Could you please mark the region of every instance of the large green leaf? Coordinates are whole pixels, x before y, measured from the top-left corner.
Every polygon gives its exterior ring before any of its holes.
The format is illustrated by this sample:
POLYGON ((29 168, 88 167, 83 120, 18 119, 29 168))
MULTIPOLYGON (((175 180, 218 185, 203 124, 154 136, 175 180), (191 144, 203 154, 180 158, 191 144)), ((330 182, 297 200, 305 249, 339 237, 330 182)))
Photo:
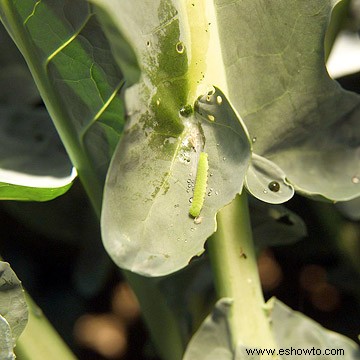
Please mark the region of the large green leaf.
POLYGON ((102 218, 103 238, 107 249, 119 266, 147 275, 162 275, 185 266, 191 256, 201 253, 204 241, 215 229, 214 216, 219 209, 231 200, 242 185, 248 154, 235 154, 245 150, 244 146, 237 147, 230 136, 219 143, 217 121, 234 121, 239 129, 242 124, 238 113, 245 118, 246 128, 240 137, 246 138, 248 129, 254 151, 246 179, 246 186, 253 195, 266 202, 281 203, 292 197, 295 188, 305 194, 339 200, 351 199, 359 194, 358 176, 360 163, 358 159, 359 129, 355 110, 359 99, 357 95, 343 91, 326 73, 323 52, 323 40, 332 9, 337 1, 318 0, 310 4, 299 0, 273 2, 220 0, 212 2, 200 1, 180 2, 169 0, 159 0, 150 4, 142 1, 122 2, 111 0, 93 0, 101 9, 101 17, 119 65, 131 75, 131 57, 123 58, 120 49, 125 41, 132 46, 141 70, 141 81, 127 91, 126 100, 129 122, 126 136, 118 147, 110 168, 105 193, 102 218), (216 175, 225 171, 220 165, 221 161, 213 162, 221 153, 229 172, 237 175, 237 189, 233 188, 234 182, 227 180, 221 184, 208 179, 208 190, 214 189, 221 199, 212 205, 207 197, 201 215, 202 225, 193 226, 187 212, 187 180, 191 192, 199 151, 209 149, 215 153, 209 154, 210 174, 216 175), (226 99, 222 107, 207 92, 214 84, 221 99, 226 99), (197 113, 203 115, 200 121, 192 115, 191 108, 196 97, 205 94, 197 104, 197 113), (233 195, 223 198, 225 187, 233 195), (228 120, 221 118, 232 113, 228 120), (213 206, 209 217, 208 206, 213 206))
POLYGON ((123 84, 122 76, 113 58, 107 41, 87 1, 83 0, 68 1, 64 0, 46 0, 42 1, 24 0, 20 2, 0 0, 0 15, 2 21, 26 59, 44 101, 70 157, 94 202, 95 206, 99 206, 102 194, 102 187, 110 159, 123 127, 123 108, 119 93, 123 84))
MULTIPOLYGON (((142 72, 141 81, 126 92, 126 102, 129 119, 126 134, 120 143, 112 160, 106 183, 102 215, 102 233, 105 246, 118 266, 146 275, 158 276, 168 274, 186 266, 191 258, 202 253, 204 242, 216 229, 215 216, 218 210, 230 202, 242 189, 245 172, 249 164, 250 143, 238 115, 219 88, 209 87, 197 101, 193 112, 194 103, 199 93, 198 85, 206 68, 204 63, 205 49, 196 47, 202 35, 196 36, 199 27, 207 27, 205 13, 193 12, 190 4, 182 6, 171 0, 161 0, 150 3, 141 1, 122 2, 94 1, 102 7, 102 16, 110 34, 118 32, 132 45, 140 63, 142 72), (208 153, 209 167, 204 206, 196 220, 189 213, 197 171, 200 152, 208 153)), ((204 30, 203 36, 206 46, 207 34, 204 30)))
POLYGON ((13 352, 13 348, 17 339, 23 331, 26 325, 28 316, 28 312, 23 289, 22 288, 21 283, 7 262, 0 262, 0 353, 1 359, 7 360, 10 359, 15 359, 13 352))
POLYGON ((359 149, 360 141, 359 110, 359 96, 343 90, 335 81, 331 80, 326 71, 324 59, 324 36, 332 9, 339 0, 316 0, 312 1, 292 0, 269 1, 265 0, 248 0, 244 1, 222 0, 215 0, 216 13, 222 57, 226 71, 229 98, 244 120, 253 141, 253 151, 280 167, 288 180, 298 191, 311 196, 320 196, 335 200, 347 200, 360 195, 360 166, 359 149))
POLYGON ((76 174, 56 132, 45 109, 34 106, 40 103, 41 99, 31 75, 24 60, 4 28, 0 25, 0 90, 0 199, 35 200, 41 201, 51 199, 64 193, 70 186, 76 174))

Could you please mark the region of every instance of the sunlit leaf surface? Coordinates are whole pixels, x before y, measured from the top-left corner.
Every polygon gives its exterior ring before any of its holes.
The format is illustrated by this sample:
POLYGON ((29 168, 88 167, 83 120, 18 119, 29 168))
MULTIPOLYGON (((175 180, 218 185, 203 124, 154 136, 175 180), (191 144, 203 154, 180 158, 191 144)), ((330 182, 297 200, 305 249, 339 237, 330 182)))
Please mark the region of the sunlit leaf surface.
POLYGON ((118 141, 123 128, 124 118, 122 101, 119 95, 123 85, 123 78, 112 55, 107 41, 88 2, 84 0, 65 1, 45 1, 25 0, 20 2, 1 0, 0 5, 0 17, 27 62, 47 108, 58 130, 73 164, 82 179, 86 178, 86 184, 91 184, 90 192, 96 193, 96 202, 100 203, 102 194, 101 190, 113 150, 118 141))

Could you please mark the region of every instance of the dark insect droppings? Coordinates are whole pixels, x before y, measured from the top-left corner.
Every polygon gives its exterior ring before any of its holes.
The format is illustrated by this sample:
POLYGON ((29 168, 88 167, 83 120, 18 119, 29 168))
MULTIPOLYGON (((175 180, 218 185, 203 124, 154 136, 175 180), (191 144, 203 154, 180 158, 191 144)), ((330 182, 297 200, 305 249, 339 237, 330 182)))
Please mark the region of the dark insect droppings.
POLYGON ((180 110, 180 115, 184 117, 188 117, 193 113, 193 109, 191 105, 187 105, 183 106, 180 110))
POLYGON ((280 184, 276 181, 271 181, 268 185, 269 190, 273 192, 278 192, 280 189, 280 184))

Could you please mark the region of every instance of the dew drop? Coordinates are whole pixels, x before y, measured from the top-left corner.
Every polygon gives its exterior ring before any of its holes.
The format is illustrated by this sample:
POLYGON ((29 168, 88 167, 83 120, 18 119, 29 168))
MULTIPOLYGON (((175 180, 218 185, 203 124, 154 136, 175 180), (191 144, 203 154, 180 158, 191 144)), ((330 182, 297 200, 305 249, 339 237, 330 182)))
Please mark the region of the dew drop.
POLYGON ((265 189, 263 189, 263 193, 266 194, 269 192, 265 189))
POLYGON ((195 228, 194 228, 189 229, 193 232, 194 230, 195 232, 195 228))
POLYGON ((257 138, 255 137, 252 138, 252 143, 255 143, 257 140, 257 138))
POLYGON ((210 173, 209 176, 212 177, 213 175, 213 173, 210 173))
POLYGON ((221 105, 223 100, 221 96, 217 96, 216 100, 218 105, 221 105))
POLYGON ((156 105, 159 106, 161 101, 161 100, 159 97, 156 101, 156 105))
POLYGON ((193 197, 189 198, 189 203, 192 203, 193 201, 193 197))
POLYGON ((207 117, 208 117, 208 120, 213 121, 211 122, 215 121, 215 117, 214 116, 209 114, 207 117))
POLYGON ((199 223, 200 225, 202 221, 202 217, 200 216, 199 216, 194 219, 194 223, 198 225, 199 223))
POLYGON ((360 177, 356 175, 351 178, 353 179, 351 179, 353 184, 359 184, 360 182, 360 177))
POLYGON ((280 189, 280 184, 276 181, 271 181, 268 185, 269 190, 273 192, 278 192, 280 189))
POLYGON ((226 157, 223 157, 223 161, 226 161, 226 157))
POLYGON ((220 193, 217 191, 215 191, 215 195, 218 195, 220 193))
POLYGON ((211 102, 211 95, 207 95, 206 97, 206 101, 209 102, 211 102))
POLYGON ((147 41, 146 44, 147 47, 150 47, 150 41, 147 41))
POLYGON ((219 146, 221 144, 217 143, 216 146, 219 146))
POLYGON ((182 54, 184 52, 185 48, 184 44, 182 43, 184 42, 179 41, 176 45, 176 51, 180 54, 182 54))

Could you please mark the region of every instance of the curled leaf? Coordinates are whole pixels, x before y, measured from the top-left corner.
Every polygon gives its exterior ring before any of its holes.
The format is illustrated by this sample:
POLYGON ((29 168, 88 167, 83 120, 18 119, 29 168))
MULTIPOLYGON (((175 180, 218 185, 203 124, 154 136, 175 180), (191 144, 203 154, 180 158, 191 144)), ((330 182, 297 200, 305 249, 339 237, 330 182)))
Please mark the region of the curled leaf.
POLYGON ((286 179, 286 175, 277 165, 263 157, 260 156, 253 153, 250 165, 246 175, 246 187, 251 194, 262 201, 274 204, 278 204, 288 201, 294 194, 294 188, 286 179))

